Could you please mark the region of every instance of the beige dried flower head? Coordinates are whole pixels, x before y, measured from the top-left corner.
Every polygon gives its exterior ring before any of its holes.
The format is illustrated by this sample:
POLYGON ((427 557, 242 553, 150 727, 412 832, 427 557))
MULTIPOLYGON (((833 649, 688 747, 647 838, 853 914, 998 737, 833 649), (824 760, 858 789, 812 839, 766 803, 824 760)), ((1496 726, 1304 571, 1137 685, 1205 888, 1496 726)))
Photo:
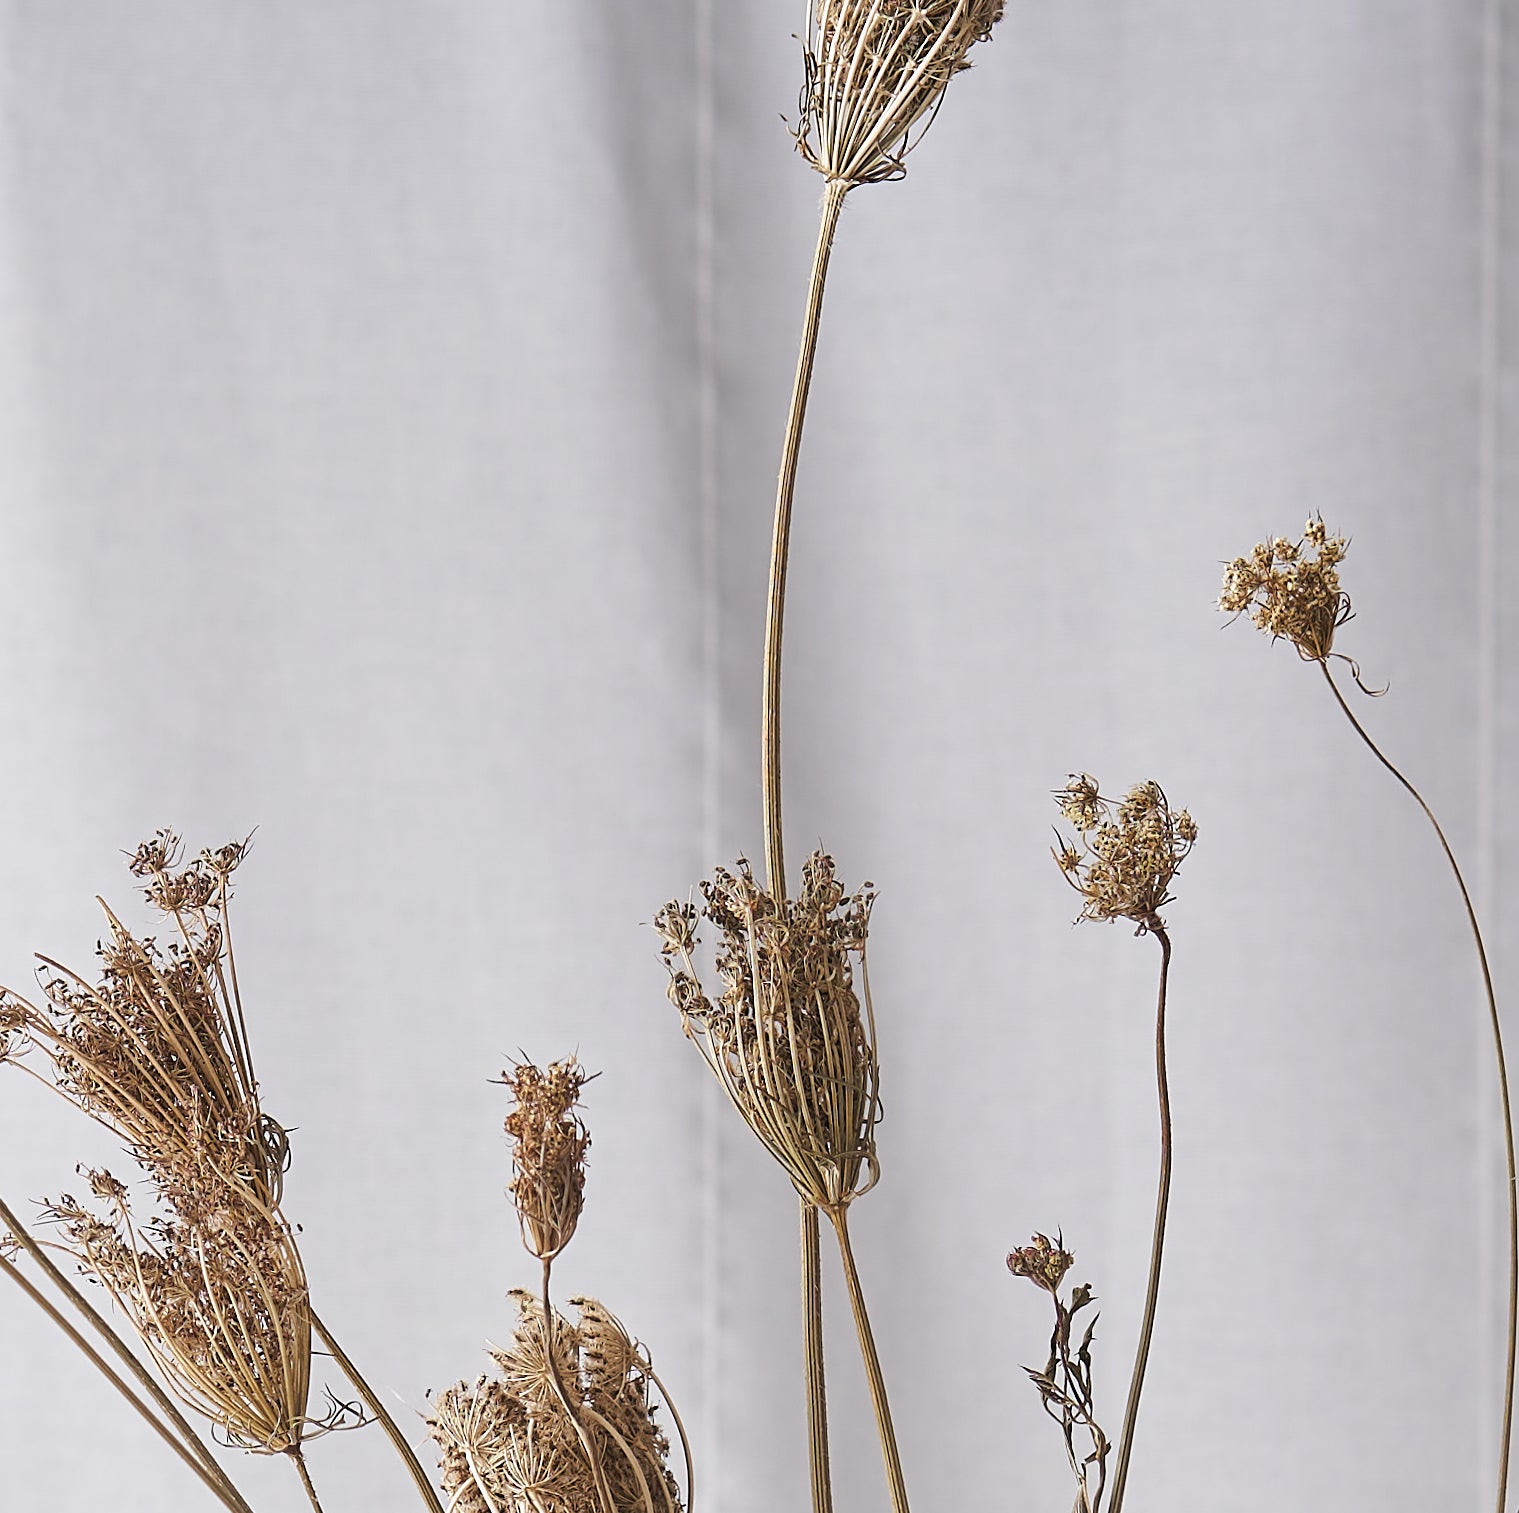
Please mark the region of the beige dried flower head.
POLYGON ((1062 1241, 1059 1237, 1053 1242, 1045 1235, 1036 1232, 1028 1246, 1015 1249, 1007 1256, 1007 1266, 1013 1275, 1028 1278, 1045 1291, 1055 1294, 1074 1261, 1073 1255, 1064 1249, 1062 1241))
POLYGON ((574 1056, 552 1063, 546 1071, 529 1062, 515 1063, 501 1078, 517 1099, 505 1122, 506 1133, 513 1139, 513 1177, 509 1191, 517 1210, 524 1244, 533 1255, 546 1262, 557 1256, 571 1240, 583 1207, 586 1153, 591 1139, 583 1122, 574 1114, 583 1085, 589 1078, 574 1056))
POLYGON ((1004 11, 1003 0, 809 0, 805 55, 805 76, 796 135, 802 155, 827 179, 849 185, 895 179, 905 173, 905 157, 931 123, 951 77, 969 65, 967 55, 974 44, 986 39, 1004 11))
POLYGON ((261 1111, 248 1045, 228 926, 229 878, 245 854, 246 842, 204 853, 182 867, 178 838, 164 830, 135 852, 130 867, 173 932, 169 944, 134 937, 108 908, 100 981, 94 984, 47 958, 41 958, 42 1006, 4 989, 0 1030, 12 1043, 12 1060, 34 1050, 47 1062, 52 1087, 121 1138, 148 1178, 153 1212, 139 1220, 124 1183, 104 1171, 84 1171, 97 1208, 61 1196, 49 1211, 83 1269, 111 1292, 176 1393, 211 1419, 226 1442, 261 1453, 294 1450, 313 1433, 336 1425, 342 1413, 316 1423, 308 1417, 312 1327, 305 1274, 290 1226, 278 1211, 289 1146, 283 1129, 261 1111))
POLYGON ((511 1345, 491 1352, 502 1375, 454 1385, 438 1397, 428 1428, 442 1450, 442 1481, 451 1506, 463 1513, 582 1513, 598 1507, 597 1477, 590 1460, 595 1456, 615 1513, 682 1513, 682 1492, 668 1465, 669 1443, 659 1424, 655 1394, 665 1397, 646 1354, 608 1310, 591 1298, 574 1299, 578 1323, 556 1312, 550 1332, 539 1300, 518 1290, 519 1321, 511 1345), (569 1399, 580 1421, 578 1426, 553 1390, 543 1391, 549 1332, 569 1399))
POLYGON ((1253 623, 1276 639, 1289 639, 1304 660, 1323 662, 1332 654, 1335 632, 1352 618, 1351 601, 1340 585, 1338 568, 1347 553, 1347 538, 1330 535, 1321 519, 1308 520, 1303 536, 1296 541, 1281 537, 1254 546, 1249 556, 1236 559, 1227 566, 1218 606, 1233 616, 1248 612, 1253 623))
POLYGON ((698 909, 692 904, 669 903, 655 918, 671 979, 669 993, 689 1035, 747 1123, 789 1175, 802 1199, 836 1211, 873 1186, 878 1174, 874 1129, 879 1117, 874 1023, 864 958, 873 891, 869 885, 848 896, 836 879, 832 857, 817 851, 803 867, 799 897, 781 901, 757 882, 746 860, 704 882, 701 914, 717 931, 717 969, 725 987, 715 1003, 704 994, 691 956, 697 942, 698 909), (860 993, 856 992, 854 962, 859 961, 860 993))
POLYGON ((1063 817, 1080 832, 1080 845, 1062 839, 1052 853, 1071 886, 1084 898, 1079 919, 1106 921, 1122 918, 1135 922, 1140 934, 1162 925, 1158 911, 1171 900, 1169 885, 1198 837, 1196 824, 1186 810, 1173 811, 1159 785, 1152 781, 1133 786, 1121 802, 1102 797, 1095 779, 1080 773, 1055 795, 1063 817))

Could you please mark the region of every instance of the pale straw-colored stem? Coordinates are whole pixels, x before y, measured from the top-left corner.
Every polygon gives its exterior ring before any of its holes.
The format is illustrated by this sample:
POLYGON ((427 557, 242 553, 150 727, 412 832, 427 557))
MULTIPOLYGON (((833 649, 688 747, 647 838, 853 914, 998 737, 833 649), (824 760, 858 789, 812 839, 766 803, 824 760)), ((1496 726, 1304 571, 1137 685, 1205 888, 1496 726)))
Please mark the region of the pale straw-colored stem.
POLYGON ((823 1335, 820 1235, 818 1207, 800 1198, 801 1278, 810 1478, 814 1513, 832 1513, 832 1502, 823 1335))
POLYGON ((287 1452, 295 1467, 302 1486, 315 1513, 324 1513, 307 1466, 304 1455, 298 1445, 287 1452))
MULTIPOLYGON (((172 1399, 133 1352, 59 1268, 4 1201, 0 1199, 0 1224, 12 1234, 16 1241, 49 1280, 110 1348, 172 1427, 177 1437, 204 1470, 208 1481, 226 1506, 236 1513, 252 1513, 251 1508, 172 1399)), ((105 1370, 102 1362, 75 1331, 68 1330, 69 1336, 84 1349, 91 1360, 105 1370)), ((49 1309, 49 1316, 61 1323, 55 1310, 49 1309)), ((34 1288, 29 1294, 41 1301, 34 1288)), ((17 1272, 17 1280, 25 1281, 17 1272)))
POLYGON ((848 1232, 846 1206, 828 1209, 837 1237, 869 1391, 875 1414, 892 1505, 893 1513, 910 1513, 904 1478, 884 1380, 848 1232))
POLYGON ((1121 1432, 1109 1513, 1121 1513, 1134 1435, 1154 1325, 1161 1272, 1172 1167, 1172 1127, 1167 1074, 1165 1031, 1168 974, 1171 957, 1171 941, 1159 919, 1153 916, 1145 924, 1159 942, 1162 954, 1157 1003, 1155 1042, 1157 1092, 1160 1128, 1160 1167, 1148 1279, 1139 1339, 1121 1432))
MULTIPOLYGON (((786 896, 781 790, 781 660, 790 533, 801 440, 814 363, 824 290, 833 240, 848 183, 834 180, 826 187, 816 248, 809 283, 801 342, 783 445, 774 518, 765 633, 762 687, 762 793, 767 884, 778 905, 786 896)), ((803 1325, 810 1475, 813 1513, 832 1513, 824 1365, 818 1219, 815 1206, 801 1200, 803 1325)))
POLYGON ((310 1314, 313 1330, 359 1394, 369 1411, 380 1424, 407 1468, 425 1503, 435 1513, 444 1513, 442 1502, 415 1452, 380 1399, 314 1310, 310 1314))
POLYGON ((1488 955, 1471 896, 1453 851, 1436 816, 1417 789, 1378 747, 1350 708, 1324 659, 1318 662, 1340 708, 1363 743, 1417 804, 1435 832, 1455 879, 1477 953, 1492 1036, 1502 1116, 1505 1149, 1509 1263, 1507 1301, 1506 1357, 1496 1500, 1497 1513, 1506 1513, 1507 1493, 1515 1399, 1516 1343, 1519 1339, 1519 1194, 1516 1190, 1516 1161, 1513 1119, 1501 1024, 1488 955))
POLYGON ((544 1345, 552 1387, 563 1411, 569 1419, 581 1444, 594 1480, 601 1513, 618 1513, 601 1462, 597 1447, 570 1397, 562 1379, 555 1346, 555 1316, 550 1299, 551 1258, 543 1258, 542 1265, 541 1300, 543 1312, 544 1345))
POLYGON ((832 245, 848 183, 831 179, 826 186, 817 244, 809 284, 803 330, 782 453, 775 510, 765 634, 762 703, 763 800, 766 870, 769 889, 778 902, 785 898, 781 792, 781 657, 790 532, 801 440, 815 357, 824 289, 832 245))

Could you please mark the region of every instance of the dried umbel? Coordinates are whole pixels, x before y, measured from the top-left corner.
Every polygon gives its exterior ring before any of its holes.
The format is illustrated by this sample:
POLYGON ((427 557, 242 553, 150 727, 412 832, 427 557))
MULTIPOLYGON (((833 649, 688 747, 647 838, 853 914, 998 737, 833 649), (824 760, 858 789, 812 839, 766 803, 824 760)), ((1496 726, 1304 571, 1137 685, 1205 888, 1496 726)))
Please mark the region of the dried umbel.
POLYGON ((747 1123, 785 1170, 804 1201, 836 1211, 873 1186, 878 1175, 874 1130, 879 1116, 874 1023, 863 956, 874 893, 869 885, 848 896, 836 879, 832 857, 817 851, 804 864, 798 897, 781 900, 757 882, 746 860, 702 884, 704 903, 698 914, 717 929, 716 967, 725 987, 714 1003, 703 991, 691 956, 697 945, 698 908, 671 902, 654 919, 671 976, 669 996, 681 1014, 684 1028, 747 1123), (855 981, 854 961, 860 964, 859 993, 855 981))
POLYGON ((1055 1315, 1048 1359, 1043 1368, 1024 1368, 1039 1394, 1044 1411, 1060 1426, 1077 1489, 1075 1513, 1100 1513, 1106 1478, 1110 1441, 1095 1419, 1091 1355, 1096 1323, 1095 1315, 1087 1324, 1078 1341, 1072 1342, 1078 1316, 1095 1301, 1090 1286, 1084 1283, 1072 1289, 1068 1299, 1061 1296, 1061 1283, 1075 1260, 1058 1239, 1052 1243, 1044 1234, 1035 1234, 1029 1246, 1014 1250, 1006 1260, 1013 1275, 1027 1278, 1051 1297, 1055 1315))
POLYGON ((1338 567, 1347 553, 1347 538, 1330 535, 1321 519, 1308 520, 1302 537, 1295 541, 1280 537, 1254 546, 1249 556, 1236 559, 1227 566, 1218 607, 1229 614, 1249 613, 1252 622, 1275 639, 1289 639, 1304 660, 1323 662, 1332 654, 1335 632, 1352 618, 1351 599, 1340 587, 1338 567))
POLYGON ((169 921, 174 935, 167 946, 134 937, 108 908, 100 981, 95 984, 43 957, 41 1006, 7 990, 0 1000, 0 1022, 12 1062, 35 1050, 46 1061, 53 1089, 123 1139, 149 1181, 154 1211, 139 1220, 123 1183, 106 1171, 85 1171, 96 1209, 62 1196, 50 1208, 81 1268, 110 1291, 176 1393, 210 1418, 226 1442, 260 1452, 298 1451, 303 1438, 336 1422, 308 1419, 312 1325, 305 1275, 290 1227, 278 1211, 289 1146, 282 1129, 262 1113, 249 1053, 227 919, 230 876, 245 855, 241 844, 208 851, 181 867, 178 839, 165 830, 139 848, 130 862, 152 905, 169 921))
POLYGON ((1095 780, 1086 774, 1072 775, 1067 787, 1055 794, 1063 817, 1080 832, 1080 845, 1062 839, 1052 853, 1071 886, 1083 897, 1079 918, 1093 921, 1132 920, 1141 934, 1161 924, 1159 910, 1171 900, 1169 887, 1197 837, 1197 827, 1187 810, 1172 810, 1159 784, 1152 781, 1133 786, 1121 802, 1102 797, 1095 780))
POLYGON ((518 1290, 519 1321, 511 1345, 491 1352, 501 1374, 455 1385, 439 1395, 427 1427, 442 1451, 442 1477, 450 1508, 463 1513, 583 1513, 598 1506, 598 1468, 614 1513, 682 1513, 681 1491, 668 1465, 669 1442, 659 1423, 656 1399, 665 1395, 645 1351, 602 1304, 591 1298, 572 1299, 579 1320, 556 1313, 549 1329, 539 1300, 518 1290), (561 1401, 549 1365, 550 1351, 575 1415, 561 1401))
POLYGON ((934 118, 951 77, 969 65, 967 55, 974 44, 986 39, 1004 11, 1003 0, 809 0, 804 86, 801 94, 797 144, 808 161, 829 180, 849 185, 893 179, 905 173, 905 157, 934 118))
POLYGON ((529 1062, 517 1063, 503 1073, 503 1081, 518 1101, 504 1122, 506 1131, 513 1141, 513 1178, 509 1190, 519 1216, 524 1244, 539 1260, 550 1261, 571 1241, 584 1204, 585 1154, 591 1142, 588 1131, 574 1112, 587 1075, 574 1056, 551 1064, 546 1071, 529 1062))

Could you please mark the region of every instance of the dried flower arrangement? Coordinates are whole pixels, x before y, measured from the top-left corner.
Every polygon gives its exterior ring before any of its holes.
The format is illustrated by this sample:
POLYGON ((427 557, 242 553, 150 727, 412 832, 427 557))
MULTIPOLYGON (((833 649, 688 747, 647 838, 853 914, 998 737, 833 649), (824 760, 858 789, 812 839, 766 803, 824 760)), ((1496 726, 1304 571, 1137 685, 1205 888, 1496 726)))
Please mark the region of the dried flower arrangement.
MULTIPOLYGON (((588 1077, 575 1058, 508 1067, 511 1197, 538 1285, 511 1292, 518 1315, 510 1344, 489 1351, 495 1370, 438 1393, 425 1426, 439 1453, 441 1487, 316 1310, 282 1194, 292 1146, 284 1127, 262 1110, 228 922, 232 876, 247 854, 246 841, 184 859, 177 836, 163 830, 131 856, 131 870, 164 923, 168 944, 133 934, 109 908, 97 982, 41 957, 39 1001, 0 989, 0 1064, 37 1079, 120 1140, 149 1188, 151 1213, 137 1211, 128 1185, 107 1171, 80 1169, 93 1201, 62 1194, 41 1211, 48 1238, 0 1201, 0 1268, 93 1363, 225 1509, 253 1511, 186 1411, 204 1421, 219 1445, 288 1458, 313 1509, 322 1510, 305 1448, 325 1433, 378 1421, 431 1513, 688 1513, 694 1504, 694 1462, 683 1424, 647 1352, 600 1301, 576 1296, 561 1313, 550 1291, 554 1263, 573 1239, 583 1209, 589 1133, 577 1110, 588 1077), (317 1341, 358 1395, 310 1411, 317 1341), (102 1288, 129 1329, 119 1332, 58 1261, 102 1288)), ((874 889, 847 890, 825 851, 809 855, 791 892, 784 863, 781 788, 782 642, 792 511, 826 278, 843 202, 854 187, 899 179, 950 83, 1002 15, 1002 0, 809 0, 796 146, 826 186, 776 493, 762 666, 763 877, 743 858, 700 884, 701 903, 670 901, 655 913, 670 1001, 718 1086, 789 1179, 799 1199, 803 1352, 813 1513, 833 1510, 823 1325, 821 1218, 833 1229, 876 1423, 892 1513, 908 1513, 908 1495, 885 1381, 849 1229, 849 1207, 877 1183, 880 1064, 865 954, 874 889), (708 994, 696 957, 709 929, 719 986, 708 994)), ((1055 1313, 1046 1364, 1027 1370, 1045 1411, 1060 1426, 1080 1513, 1122 1510, 1157 1311, 1173 1165, 1165 1022, 1173 942, 1161 912, 1199 832, 1153 780, 1111 799, 1083 772, 1054 795, 1066 825, 1052 853, 1087 922, 1127 921, 1161 948, 1154 1037, 1160 1169, 1142 1319, 1120 1431, 1112 1440, 1097 1421, 1091 1286, 1065 1287, 1075 1256, 1042 1232, 1007 1256, 1008 1269, 1049 1296, 1055 1313)), ((1316 661, 1353 730, 1428 816, 1455 876, 1478 953, 1492 1030, 1508 1160, 1510 1267, 1498 1511, 1504 1513, 1512 1421, 1519 1269, 1514 1146, 1501 1028, 1485 946, 1467 886, 1434 813, 1358 721, 1333 674, 1332 660, 1360 670, 1333 645, 1352 612, 1338 575, 1347 544, 1314 519, 1297 542, 1277 537, 1229 565, 1220 604, 1316 661)))

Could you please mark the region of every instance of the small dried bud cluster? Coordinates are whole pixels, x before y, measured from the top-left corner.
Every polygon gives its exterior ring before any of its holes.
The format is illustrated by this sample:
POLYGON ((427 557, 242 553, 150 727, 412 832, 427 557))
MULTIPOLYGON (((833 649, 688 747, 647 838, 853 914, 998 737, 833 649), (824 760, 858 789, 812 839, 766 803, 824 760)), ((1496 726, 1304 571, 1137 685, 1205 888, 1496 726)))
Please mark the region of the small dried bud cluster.
POLYGON ((1338 567, 1347 553, 1347 538, 1329 535, 1321 519, 1309 520, 1302 537, 1295 542, 1282 537, 1254 546, 1249 556, 1236 559, 1227 566, 1219 609, 1235 615, 1248 612, 1253 623, 1274 638, 1290 639, 1304 660, 1323 662, 1331 655, 1336 631, 1353 617, 1349 596, 1340 587, 1338 567))
POLYGON ((905 157, 931 122, 951 77, 966 67, 971 46, 986 39, 1004 11, 1003 0, 810 0, 805 58, 806 73, 796 134, 800 151, 826 179, 848 185, 889 180, 905 173, 905 157))
POLYGON ((1169 885, 1197 839, 1197 827, 1187 810, 1172 811, 1160 786, 1152 781, 1134 785, 1120 803, 1101 796, 1096 781, 1086 774, 1072 776, 1068 786, 1055 794, 1063 817, 1080 832, 1080 846, 1063 839, 1052 853, 1071 886, 1084 898, 1079 919, 1106 921, 1122 918, 1135 922, 1141 934, 1162 924, 1158 911, 1171 900, 1169 885))
POLYGON ((1046 1291, 1055 1293, 1074 1261, 1073 1255, 1064 1249, 1059 1239, 1053 1242, 1045 1235, 1036 1233, 1028 1246, 1016 1249, 1007 1256, 1007 1266, 1014 1276, 1027 1278, 1046 1291))
POLYGON ((290 1227, 278 1211, 289 1145, 283 1129, 261 1112, 232 963, 227 921, 228 879, 244 855, 245 843, 206 852, 182 867, 177 837, 163 830, 134 853, 130 868, 174 933, 168 946, 133 936, 111 911, 96 985, 43 957, 41 1007, 5 989, 0 1000, 0 1035, 18 1056, 34 1049, 47 1061, 54 1085, 69 1101, 122 1138, 149 1180, 155 1211, 143 1221, 135 1217, 126 1185, 105 1171, 83 1171, 99 1212, 63 1195, 50 1208, 82 1268, 110 1291, 179 1396, 212 1419, 227 1442, 262 1453, 289 1450, 324 1426, 307 1418, 311 1356, 311 1323, 305 1275, 290 1227))
POLYGON ((589 1132, 574 1113, 587 1075, 574 1056, 552 1063, 546 1071, 529 1062, 518 1063, 503 1073, 503 1080, 516 1097, 516 1105, 505 1120, 505 1132, 512 1138, 514 1175, 509 1190, 519 1216, 525 1246, 540 1260, 550 1260, 560 1253, 573 1237, 583 1206, 586 1152, 590 1144, 589 1132))
POLYGON ((701 916, 717 929, 717 969, 725 987, 715 1002, 705 996, 692 961, 697 939, 698 909, 672 901, 654 919, 671 976, 669 997, 681 1014, 685 1029, 747 1123, 789 1175, 801 1197, 823 1208, 842 1208, 876 1180, 877 1065, 864 956, 873 892, 869 884, 851 896, 838 884, 832 858, 817 851, 803 867, 799 897, 789 902, 760 886, 746 860, 704 882, 701 916), (853 962, 859 958, 865 1011, 856 992, 853 962))
POLYGON ((457 1384, 439 1395, 428 1428, 442 1451, 442 1478, 450 1508, 462 1513, 585 1513, 599 1507, 598 1470, 616 1513, 682 1513, 680 1489, 668 1467, 669 1443, 658 1421, 654 1392, 662 1394, 646 1353, 610 1312, 592 1298, 572 1299, 578 1322, 557 1314, 548 1329, 540 1301, 520 1290, 513 1293, 521 1315, 511 1345, 491 1352, 501 1375, 457 1384), (579 1419, 578 1427, 558 1395, 562 1382, 579 1419))

